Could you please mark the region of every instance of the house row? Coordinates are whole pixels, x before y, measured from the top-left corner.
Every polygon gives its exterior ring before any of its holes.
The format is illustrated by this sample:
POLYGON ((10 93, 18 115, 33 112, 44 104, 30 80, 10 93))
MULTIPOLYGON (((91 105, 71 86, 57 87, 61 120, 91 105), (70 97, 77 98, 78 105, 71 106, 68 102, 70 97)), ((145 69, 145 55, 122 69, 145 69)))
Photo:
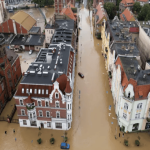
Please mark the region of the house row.
POLYGON ((73 91, 74 83, 75 59, 75 51, 74 47, 76 47, 76 36, 75 34, 76 30, 74 20, 69 20, 66 19, 57 21, 58 27, 55 29, 48 48, 41 48, 39 52, 35 61, 30 64, 28 69, 23 75, 23 77, 14 96, 16 102, 17 112, 19 120, 20 127, 32 127, 37 128, 41 127, 49 129, 64 130, 68 130, 71 128, 72 118, 73 91))

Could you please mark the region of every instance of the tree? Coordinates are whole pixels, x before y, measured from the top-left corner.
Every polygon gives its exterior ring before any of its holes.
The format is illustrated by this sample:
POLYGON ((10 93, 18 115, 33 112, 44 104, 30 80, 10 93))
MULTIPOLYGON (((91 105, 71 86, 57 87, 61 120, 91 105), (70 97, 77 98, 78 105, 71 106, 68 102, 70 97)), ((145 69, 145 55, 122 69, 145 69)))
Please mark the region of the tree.
POLYGON ((54 4, 54 0, 32 0, 32 3, 35 3, 35 8, 37 3, 40 7, 46 6, 45 5, 47 6, 52 5, 54 4))
POLYGON ((145 4, 142 8, 138 15, 138 20, 141 21, 146 21, 150 20, 150 8, 149 4, 145 4))
POLYGON ((114 3, 108 2, 104 4, 104 7, 109 17, 109 19, 114 19, 114 18, 116 14, 116 7, 114 3))
POLYGON ((140 12, 142 7, 139 2, 135 2, 133 6, 133 12, 137 11, 135 12, 139 13, 140 12))

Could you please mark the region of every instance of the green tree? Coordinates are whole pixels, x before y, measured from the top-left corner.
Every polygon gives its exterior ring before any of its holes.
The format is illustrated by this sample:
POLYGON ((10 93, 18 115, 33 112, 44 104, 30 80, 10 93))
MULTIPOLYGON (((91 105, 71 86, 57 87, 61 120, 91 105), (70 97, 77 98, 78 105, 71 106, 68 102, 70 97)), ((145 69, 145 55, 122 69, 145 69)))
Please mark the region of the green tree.
POLYGON ((54 0, 32 0, 32 3, 35 3, 35 8, 36 6, 37 3, 40 7, 52 5, 54 4, 54 0))
POLYGON ((116 5, 115 7, 114 3, 108 2, 104 4, 104 7, 109 17, 109 19, 114 19, 114 18, 116 14, 116 5))
POLYGON ((133 6, 133 12, 137 11, 135 12, 139 13, 140 12, 142 7, 139 2, 135 2, 133 6))
POLYGON ((122 0, 116 0, 116 10, 119 11, 119 5, 121 1, 122 0))
POLYGON ((142 8, 138 15, 138 20, 141 21, 148 21, 150 18, 150 8, 149 4, 145 4, 142 8))

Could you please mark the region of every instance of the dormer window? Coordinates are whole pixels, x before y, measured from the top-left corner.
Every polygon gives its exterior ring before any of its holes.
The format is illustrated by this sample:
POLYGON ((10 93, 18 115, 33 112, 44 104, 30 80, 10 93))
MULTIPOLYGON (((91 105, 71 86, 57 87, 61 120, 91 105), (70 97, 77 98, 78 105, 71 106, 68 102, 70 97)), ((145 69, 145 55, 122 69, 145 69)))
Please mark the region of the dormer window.
POLYGON ((48 95, 48 90, 46 90, 46 95, 48 95))
POLYGON ((26 89, 26 93, 28 94, 29 93, 29 89, 26 89))
POLYGON ((56 102, 55 105, 55 107, 59 108, 59 102, 56 102))
POLYGON ((55 93, 55 98, 59 99, 57 98, 59 98, 59 94, 57 93, 55 93))
POLYGON ((24 88, 22 88, 22 93, 24 93, 24 88))
POLYGON ((130 91, 128 94, 128 98, 130 98, 130 91))
POLYGON ((32 94, 32 89, 30 89, 30 93, 32 94))
POLYGON ((20 100, 20 105, 23 105, 23 100, 20 100))

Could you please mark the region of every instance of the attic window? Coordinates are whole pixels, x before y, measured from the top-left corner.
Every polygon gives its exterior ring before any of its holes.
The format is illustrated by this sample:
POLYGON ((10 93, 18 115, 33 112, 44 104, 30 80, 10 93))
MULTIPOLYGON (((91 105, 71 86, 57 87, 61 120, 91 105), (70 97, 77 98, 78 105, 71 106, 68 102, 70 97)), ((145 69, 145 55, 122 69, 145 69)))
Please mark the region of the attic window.
POLYGON ((128 94, 128 98, 130 98, 130 91, 128 94))
POLYGON ((142 98, 143 96, 143 92, 141 91, 139 91, 139 97, 142 98))
POLYGON ((57 93, 55 93, 55 98, 59 98, 59 94, 57 93))

